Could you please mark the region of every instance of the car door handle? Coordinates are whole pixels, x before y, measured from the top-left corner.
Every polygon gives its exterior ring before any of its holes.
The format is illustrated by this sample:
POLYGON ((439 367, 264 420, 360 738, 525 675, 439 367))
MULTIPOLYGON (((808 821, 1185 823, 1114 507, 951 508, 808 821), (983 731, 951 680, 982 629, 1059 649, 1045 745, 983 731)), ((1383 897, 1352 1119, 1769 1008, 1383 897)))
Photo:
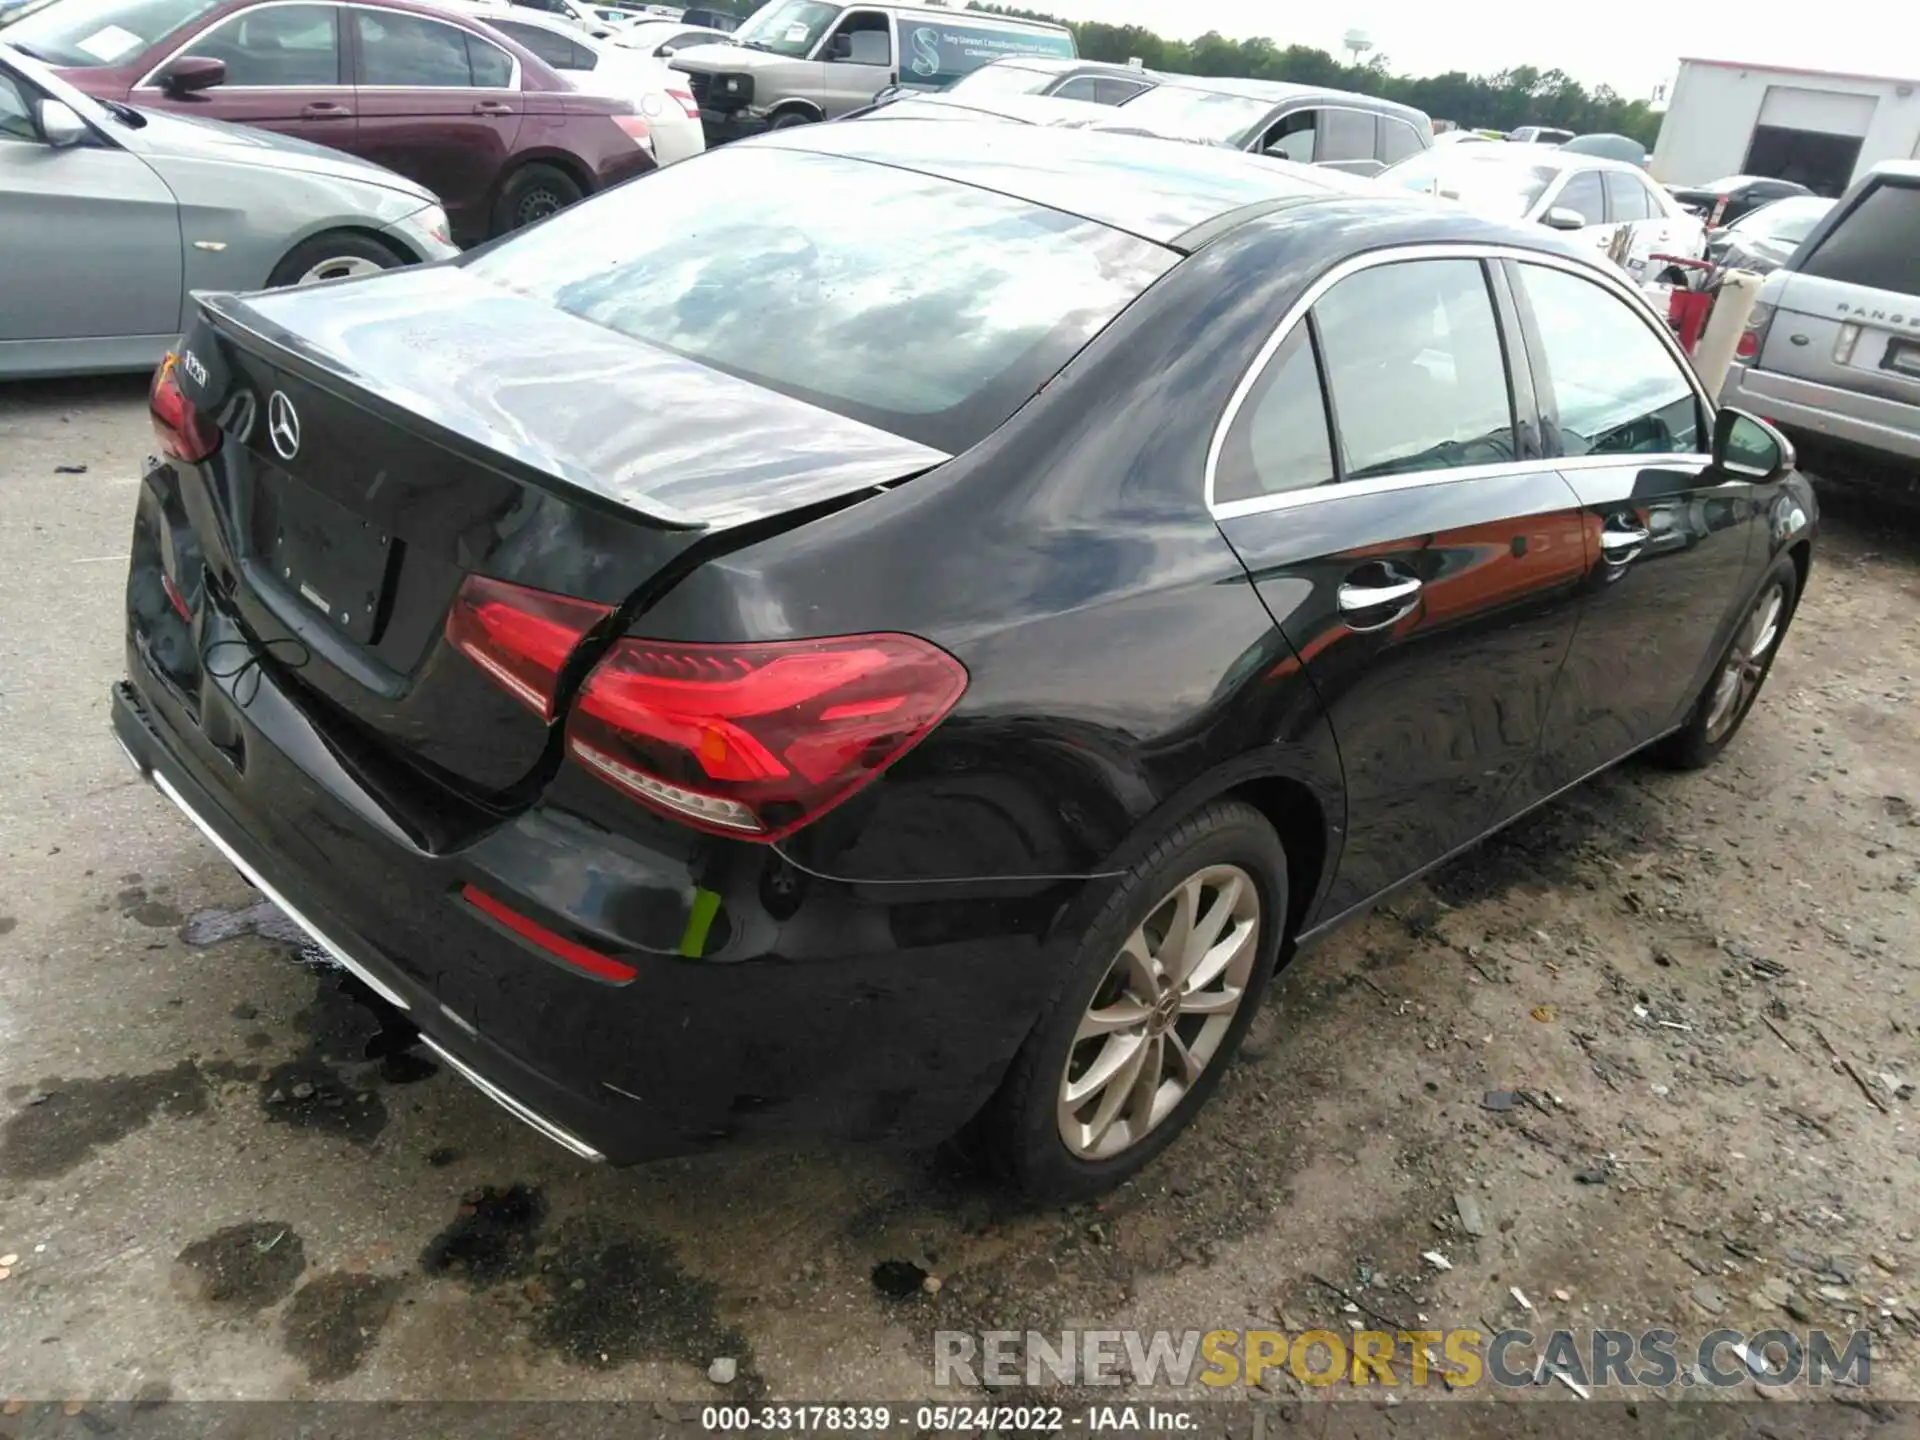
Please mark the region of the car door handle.
POLYGON ((309 120, 319 120, 352 118, 352 111, 346 106, 330 102, 320 102, 306 105, 301 109, 301 118, 309 120))
POLYGON ((482 100, 475 103, 473 107, 473 113, 484 116, 509 116, 515 113, 512 105, 506 102, 491 100, 482 100))
POLYGON ((1617 521, 1609 521, 1602 530, 1600 541, 1603 554, 1607 561, 1614 564, 1625 564, 1634 559, 1651 538, 1650 530, 1633 525, 1627 525, 1617 521))
POLYGON ((1339 609, 1348 628, 1357 631, 1375 630, 1393 624, 1409 611, 1423 589, 1423 582, 1417 578, 1410 577, 1379 583, 1342 583, 1337 595, 1339 609))

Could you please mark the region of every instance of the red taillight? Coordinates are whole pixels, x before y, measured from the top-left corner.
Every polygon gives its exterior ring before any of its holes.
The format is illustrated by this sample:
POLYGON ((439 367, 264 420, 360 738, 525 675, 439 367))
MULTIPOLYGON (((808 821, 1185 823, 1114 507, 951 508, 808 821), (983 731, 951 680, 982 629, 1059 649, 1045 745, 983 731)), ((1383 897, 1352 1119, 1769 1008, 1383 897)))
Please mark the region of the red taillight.
POLYGON ((467 883, 460 893, 465 901, 510 931, 570 966, 600 979, 616 982, 631 981, 638 973, 635 968, 563 937, 474 886, 467 883))
POLYGON ((202 416, 180 389, 174 372, 178 362, 177 353, 168 352, 156 370, 150 388, 149 404, 153 430, 161 451, 166 457, 190 463, 202 461, 214 453, 220 442, 220 430, 202 416))
POLYGON ((669 97, 679 103, 688 118, 696 120, 700 119, 700 110, 696 101, 690 92, 681 90, 669 89, 668 93, 669 97))
POLYGON ((1746 325, 1736 343, 1735 359, 1745 362, 1756 360, 1761 352, 1773 314, 1773 306, 1756 302, 1748 316, 1746 325))
POLYGON ((568 720, 568 750, 589 771, 644 804, 708 831, 768 841, 789 834, 849 797, 921 741, 957 703, 968 681, 960 662, 929 642, 899 633, 756 644, 696 644, 633 639, 621 641, 591 674, 568 720))
POLYGON ((544 720, 554 719, 558 674, 570 654, 591 629, 612 613, 610 607, 471 574, 463 583, 446 621, 446 639, 501 687, 544 720))
POLYGON ((635 114, 617 114, 611 117, 617 126, 639 147, 651 153, 654 149, 650 128, 644 118, 635 114))

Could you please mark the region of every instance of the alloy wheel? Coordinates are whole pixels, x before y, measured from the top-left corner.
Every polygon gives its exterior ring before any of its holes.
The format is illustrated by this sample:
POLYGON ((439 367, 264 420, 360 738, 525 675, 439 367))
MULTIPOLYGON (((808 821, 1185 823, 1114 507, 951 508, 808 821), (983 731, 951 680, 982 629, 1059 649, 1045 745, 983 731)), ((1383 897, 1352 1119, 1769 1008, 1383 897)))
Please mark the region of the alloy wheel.
POLYGON ((1244 1000, 1260 948, 1261 898, 1252 876, 1236 865, 1213 865, 1192 874, 1171 890, 1128 937, 1095 991, 1076 1032, 1061 1079, 1057 1109, 1060 1134, 1069 1151, 1083 1160, 1104 1160, 1131 1148, 1171 1115, 1217 1055, 1244 1000))
POLYGON ((296 286, 305 286, 332 280, 359 277, 382 273, 385 267, 376 261, 360 256, 339 256, 324 260, 312 266, 295 282, 296 286))
POLYGON ((1785 586, 1775 582, 1762 593, 1740 629, 1715 684, 1709 704, 1706 739, 1715 744, 1738 722, 1759 686, 1769 658, 1783 628, 1786 606, 1785 586))

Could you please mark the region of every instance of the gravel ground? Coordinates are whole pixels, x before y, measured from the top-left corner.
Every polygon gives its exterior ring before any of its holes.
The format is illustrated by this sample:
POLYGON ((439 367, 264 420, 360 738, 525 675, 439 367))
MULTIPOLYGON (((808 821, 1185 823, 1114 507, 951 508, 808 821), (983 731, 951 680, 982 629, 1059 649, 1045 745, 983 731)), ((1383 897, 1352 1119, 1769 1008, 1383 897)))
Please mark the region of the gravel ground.
POLYGON ((1919 540, 1835 516, 1787 649, 1743 737, 1714 770, 1680 777, 1632 763, 1574 793, 1295 965, 1276 988, 1244 1057, 1195 1131, 1141 1179, 1093 1208, 1021 1214, 940 1160, 835 1151, 735 1153, 614 1173, 573 1162, 453 1078, 407 1056, 367 1057, 375 1026, 329 973, 308 968, 265 911, 209 927, 257 897, 120 758, 105 727, 106 686, 120 673, 120 593, 134 476, 148 439, 139 381, 0 389, 0 704, 12 778, 0 798, 0 1257, 0 1394, 43 1399, 930 1397, 936 1329, 1330 1327, 1363 1318, 1444 1327, 1870 1328, 1873 1398, 1920 1399, 1920 1188, 1915 887, 1920 884, 1919 540), (705 1376, 722 1355, 738 1370, 725 1388, 705 1376))

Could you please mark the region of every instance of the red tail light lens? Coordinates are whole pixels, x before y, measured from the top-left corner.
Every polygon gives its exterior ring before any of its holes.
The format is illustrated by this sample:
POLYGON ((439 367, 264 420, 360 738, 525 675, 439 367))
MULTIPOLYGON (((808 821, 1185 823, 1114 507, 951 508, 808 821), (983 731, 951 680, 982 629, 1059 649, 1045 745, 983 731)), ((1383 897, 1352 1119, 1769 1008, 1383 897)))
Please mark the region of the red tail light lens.
POLYGON ((670 89, 667 93, 671 99, 679 103, 687 117, 694 120, 700 119, 700 110, 696 101, 690 92, 682 90, 670 89))
POLYGON ((769 841, 787 835, 848 798, 922 740, 956 704, 968 684, 965 670, 953 657, 926 641, 902 634, 874 634, 777 643, 725 645, 626 639, 592 672, 568 721, 568 752, 592 773, 644 804, 708 831, 769 841))
POLYGON ((631 114, 616 114, 612 118, 616 124, 636 146, 653 154, 654 146, 650 129, 646 120, 642 116, 631 114))
POLYGON ((1762 349, 1773 314, 1773 306, 1756 303, 1751 310, 1744 329, 1736 343, 1735 356, 1737 360, 1750 362, 1757 359, 1762 349))
POLYGON ((636 968, 567 939, 508 906, 503 902, 470 884, 465 884, 460 894, 466 902, 504 927, 564 963, 598 979, 619 983, 633 980, 638 972, 636 968))
POLYGON ((446 621, 446 641, 502 688, 545 721, 554 720, 558 674, 570 654, 592 628, 613 613, 610 607, 471 574, 463 583, 446 621))
POLYGON ((165 457, 189 463, 197 463, 212 455, 220 443, 221 435, 217 427, 203 417, 179 388, 175 371, 178 361, 177 353, 168 352, 156 370, 150 388, 150 414, 157 443, 165 457))

